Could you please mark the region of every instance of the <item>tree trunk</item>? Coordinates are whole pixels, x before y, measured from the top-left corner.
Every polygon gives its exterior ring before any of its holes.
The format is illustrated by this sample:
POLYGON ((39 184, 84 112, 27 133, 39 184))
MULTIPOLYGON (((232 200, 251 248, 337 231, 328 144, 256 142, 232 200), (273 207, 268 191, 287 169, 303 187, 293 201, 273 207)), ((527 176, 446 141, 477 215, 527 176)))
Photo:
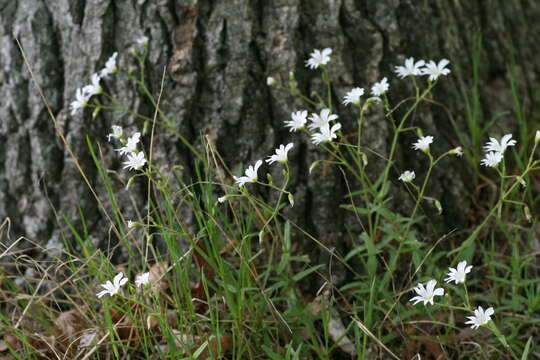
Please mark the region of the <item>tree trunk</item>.
MULTIPOLYGON (((525 113, 532 109, 533 87, 540 72, 538 59, 540 27, 534 25, 540 15, 540 3, 533 1, 441 1, 385 0, 375 1, 331 0, 52 0, 0 0, 1 55, 0 60, 0 219, 10 218, 10 242, 21 235, 53 250, 61 240, 62 215, 79 226, 82 213, 89 232, 102 245, 110 236, 107 222, 58 135, 26 69, 15 39, 21 42, 29 62, 61 128, 93 187, 103 196, 103 187, 88 150, 85 136, 100 144, 99 152, 108 168, 114 170, 121 207, 127 218, 135 217, 133 203, 143 212, 146 188, 124 189, 130 174, 121 169, 120 159, 105 138, 114 123, 133 131, 142 129, 142 121, 119 113, 103 112, 93 119, 90 110, 70 115, 69 106, 77 88, 89 82, 90 75, 100 69, 113 52, 119 51, 119 66, 125 70, 134 64, 129 51, 141 35, 150 37, 146 76, 154 96, 158 95, 163 68, 167 69, 161 106, 165 114, 174 121, 174 128, 201 149, 200 134, 210 135, 226 162, 237 174, 247 165, 270 154, 277 145, 293 141, 295 145, 290 162, 294 180, 291 186, 295 194, 294 218, 325 243, 343 252, 348 248, 347 229, 358 230, 353 216, 340 209, 348 189, 338 168, 308 171, 311 162, 326 156, 303 136, 289 133, 283 126, 292 111, 308 108, 300 100, 266 85, 267 75, 286 85, 289 71, 294 71, 304 92, 321 88, 320 72, 307 69, 304 64, 313 48, 333 48, 330 71, 337 110, 346 131, 354 131, 355 113, 341 104, 340 98, 354 86, 366 87, 386 76, 390 79, 390 97, 397 102, 413 93, 410 85, 393 74, 394 66, 402 64, 405 58, 450 59, 452 73, 441 81, 434 96, 449 108, 461 130, 465 131, 465 97, 472 82, 472 52, 477 32, 482 40, 480 79, 481 106, 477 121, 488 121, 506 111, 496 122, 504 132, 512 131, 513 110, 507 73, 508 65, 515 61, 525 113)), ((456 161, 447 161, 434 175, 429 194, 441 200, 445 211, 438 220, 445 230, 466 227, 472 205, 463 199, 464 189, 471 189, 470 173, 456 161)), ((423 106, 412 121, 436 139, 434 146, 440 153, 460 144, 445 112, 435 106, 423 106)), ((154 150, 154 162, 163 168, 182 163, 190 176, 191 155, 170 131, 158 127, 154 150)), ((109 91, 136 111, 153 117, 153 106, 121 76, 105 81, 109 91)), ((390 130, 382 112, 374 112, 367 119, 364 143, 383 154, 387 152, 390 130)), ((412 137, 400 143, 400 169, 426 167, 410 149, 412 137)), ((316 252, 314 261, 325 261, 326 252, 316 252)))

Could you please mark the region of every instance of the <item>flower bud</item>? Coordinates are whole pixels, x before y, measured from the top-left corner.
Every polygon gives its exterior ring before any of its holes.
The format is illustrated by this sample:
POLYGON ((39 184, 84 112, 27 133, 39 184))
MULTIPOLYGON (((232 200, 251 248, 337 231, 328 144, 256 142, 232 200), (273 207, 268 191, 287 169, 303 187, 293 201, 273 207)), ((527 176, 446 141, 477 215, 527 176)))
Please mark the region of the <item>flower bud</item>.
POLYGON ((219 203, 224 203, 227 199, 227 195, 220 197, 217 199, 219 203))
POLYGON ((441 204, 439 200, 434 200, 434 204, 438 211, 439 216, 441 214, 442 214, 443 209, 441 204))
POLYGON ((463 150, 461 146, 459 146, 451 150, 450 151, 449 153, 453 155, 455 155, 459 157, 461 157, 463 154, 463 150))
POLYGON ((309 172, 310 175, 312 171, 319 165, 320 161, 319 160, 314 162, 310 165, 309 172))
POLYGON ((126 186, 126 190, 130 190, 129 189, 135 180, 135 177, 131 177, 128 181, 128 182, 126 186))
POLYGON ((368 165, 368 158, 366 154, 364 153, 362 153, 362 160, 364 167, 368 165))
POLYGON ((525 205, 524 208, 524 213, 526 218, 529 223, 533 222, 532 221, 532 217, 529 207, 525 205))
POLYGON ((266 82, 268 86, 273 86, 277 85, 277 84, 276 80, 272 77, 267 77, 267 78, 266 82))
POLYGON ((294 205, 294 197, 292 193, 288 193, 288 199, 291 206, 292 208, 294 205))

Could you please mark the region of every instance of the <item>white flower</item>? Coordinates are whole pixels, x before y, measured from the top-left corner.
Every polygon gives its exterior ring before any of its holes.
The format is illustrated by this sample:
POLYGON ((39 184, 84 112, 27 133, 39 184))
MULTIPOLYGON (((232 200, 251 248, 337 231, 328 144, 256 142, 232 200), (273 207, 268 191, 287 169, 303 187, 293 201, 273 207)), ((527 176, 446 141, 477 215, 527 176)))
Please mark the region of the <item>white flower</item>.
POLYGON ((437 282, 436 280, 431 280, 427 282, 426 287, 420 283, 413 290, 419 295, 414 297, 409 301, 415 302, 413 304, 415 305, 420 302, 424 302, 424 305, 429 304, 433 305, 434 301, 433 300, 434 296, 444 296, 444 288, 439 288, 435 289, 437 282))
POLYGON ((295 145, 292 143, 290 143, 285 146, 282 144, 275 150, 275 154, 268 157, 269 158, 265 161, 269 164, 271 164, 275 162, 286 163, 288 159, 287 160, 287 155, 288 151, 295 145))
POLYGON ((319 145, 321 143, 329 142, 336 138, 337 137, 336 133, 340 128, 341 130, 341 124, 339 123, 335 123, 331 129, 329 124, 327 124, 319 128, 320 133, 316 133, 312 135, 312 141, 315 145, 319 145))
POLYGON ((291 113, 291 116, 292 120, 286 121, 285 120, 285 125, 286 127, 290 127, 290 132, 295 132, 296 130, 300 130, 304 128, 307 122, 307 111, 299 111, 291 113))
POLYGON ((107 139, 108 137, 108 141, 110 141, 111 137, 116 139, 120 139, 123 135, 123 128, 120 126, 114 125, 110 128, 112 128, 112 133, 108 134, 107 139))
POLYGON ((334 114, 330 114, 330 110, 328 109, 323 109, 320 114, 321 115, 314 113, 308 118, 311 122, 308 126, 309 130, 313 130, 329 125, 329 122, 337 119, 339 117, 338 116, 334 114))
POLYGON ((226 196, 221 196, 223 197, 218 197, 218 199, 217 199, 219 203, 223 203, 225 202, 227 198, 226 196))
POLYGON ((401 174, 398 179, 404 182, 410 182, 415 179, 415 173, 416 172, 407 170, 401 174))
POLYGON ((145 164, 147 161, 143 152, 140 152, 136 153, 129 153, 127 154, 128 160, 123 163, 125 165, 124 169, 128 168, 130 170, 138 170, 142 168, 145 164))
POLYGON ((262 164, 262 160, 257 160, 259 161, 256 161, 255 165, 250 165, 245 171, 245 176, 239 177, 233 176, 233 177, 240 188, 241 187, 245 185, 245 184, 250 182, 253 183, 257 181, 258 177, 257 173, 258 169, 262 164))
POLYGON ((94 95, 96 95, 102 92, 102 89, 100 83, 101 78, 99 74, 97 73, 96 73, 91 76, 91 84, 87 85, 83 87, 83 93, 89 98, 94 95))
POLYGON ((105 289, 95 295, 99 298, 100 298, 107 294, 111 296, 113 296, 117 294, 122 286, 125 285, 128 280, 128 278, 123 276, 125 275, 121 272, 114 277, 113 282, 110 281, 110 280, 105 283, 100 285, 101 286, 105 289))
POLYGON ((485 166, 494 167, 498 165, 502 160, 503 159, 503 155, 499 152, 488 152, 490 153, 486 153, 485 158, 481 160, 481 164, 485 166))
POLYGON ((142 36, 136 40, 136 42, 138 45, 145 46, 148 44, 148 37, 146 36, 142 36))
POLYGON ((466 278, 466 274, 470 272, 473 266, 471 265, 467 266, 467 262, 466 261, 462 261, 458 263, 457 268, 449 268, 450 272, 446 275, 448 276, 445 280, 445 282, 449 283, 449 282, 453 281, 457 284, 460 283, 464 283, 466 278))
POLYGON ((491 317, 494 313, 494 309, 491 307, 488 308, 484 311, 482 307, 478 306, 476 310, 474 310, 474 316, 470 316, 466 318, 470 319, 464 324, 471 324, 471 328, 474 329, 478 328, 481 326, 486 325, 490 320, 491 322, 491 317))
POLYGON ((505 134, 501 139, 500 144, 497 139, 490 137, 490 139, 484 147, 484 150, 487 152, 493 151, 494 152, 498 152, 502 154, 504 154, 505 150, 510 146, 514 146, 518 142, 515 140, 511 140, 512 136, 512 134, 505 134))
POLYGON ((267 78, 266 82, 267 86, 275 86, 277 84, 276 80, 272 77, 267 77, 267 78))
POLYGON ((84 91, 80 88, 76 90, 76 99, 70 104, 71 114, 71 115, 75 115, 78 110, 87 106, 87 102, 89 98, 84 92, 84 91))
POLYGON ((135 224, 132 220, 128 220, 127 225, 128 229, 130 229, 134 227, 135 225, 135 224))
POLYGON ((107 61, 104 68, 100 71, 100 75, 101 77, 105 77, 117 71, 116 59, 118 55, 116 51, 107 61))
POLYGON ((429 150, 429 146, 433 141, 433 137, 431 136, 422 136, 424 137, 420 137, 417 142, 413 144, 413 149, 418 150, 420 150, 424 152, 428 152, 429 150))
POLYGON ((388 91, 389 89, 389 85, 385 76, 380 82, 376 82, 371 89, 371 94, 374 96, 378 97, 382 95, 388 91))
POLYGON ((131 153, 137 150, 137 144, 139 143, 141 134, 139 133, 141 132, 137 132, 132 135, 132 136, 128 138, 127 142, 124 147, 115 150, 117 151, 122 155, 131 153))
POLYGON ((145 286, 145 285, 149 284, 149 281, 150 273, 148 272, 141 274, 136 277, 135 283, 137 287, 145 286))
POLYGON ((332 50, 330 48, 326 48, 321 51, 317 49, 313 49, 315 50, 310 54, 310 58, 306 62, 306 67, 308 67, 312 69, 315 69, 322 65, 326 65, 330 60, 330 55, 332 54, 332 50))
POLYGON ((364 88, 360 88, 356 87, 358 88, 354 88, 348 92, 344 98, 343 103, 345 105, 352 103, 356 105, 359 105, 360 101, 360 97, 364 95, 364 88))
POLYGON ((453 155, 455 155, 459 157, 461 157, 463 154, 463 150, 461 146, 459 146, 451 150, 450 151, 449 153, 453 155))
POLYGON ((535 141, 536 143, 540 142, 540 130, 537 130, 535 134, 535 141))
POLYGON ((400 78, 404 78, 408 76, 414 76, 421 75, 422 73, 421 67, 425 65, 425 61, 424 60, 420 60, 415 63, 413 57, 406 59, 404 66, 397 66, 395 67, 395 71, 398 75, 400 78))
POLYGON ((430 61, 422 70, 422 75, 429 75, 429 80, 433 81, 438 79, 438 77, 442 75, 446 75, 450 73, 450 70, 445 67, 450 63, 447 59, 442 59, 442 61, 441 59, 437 65, 434 61, 430 61))

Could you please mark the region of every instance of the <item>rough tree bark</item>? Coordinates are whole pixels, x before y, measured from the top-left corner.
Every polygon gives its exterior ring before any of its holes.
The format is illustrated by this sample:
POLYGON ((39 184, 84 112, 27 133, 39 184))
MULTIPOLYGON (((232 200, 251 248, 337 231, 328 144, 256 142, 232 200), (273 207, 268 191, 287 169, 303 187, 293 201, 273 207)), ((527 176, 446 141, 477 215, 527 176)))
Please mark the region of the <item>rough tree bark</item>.
MULTIPOLYGON (((200 146, 200 134, 211 134, 227 164, 235 170, 269 154, 277 144, 295 141, 291 163, 294 175, 295 217, 330 247, 347 248, 345 225, 355 223, 339 208, 346 190, 341 173, 334 168, 324 175, 308 176, 309 164, 324 155, 303 137, 290 134, 282 125, 292 111, 306 107, 300 101, 266 86, 267 75, 286 83, 289 70, 295 72, 304 91, 320 88, 319 72, 306 69, 303 63, 313 48, 332 47, 331 77, 334 81, 335 102, 345 128, 352 129, 355 119, 353 112, 339 104, 339 97, 353 86, 367 86, 388 75, 393 98, 402 100, 411 90, 391 73, 407 57, 451 60, 452 73, 438 88, 434 95, 449 107, 460 125, 465 129, 463 92, 471 78, 471 53, 475 33, 481 34, 483 42, 482 61, 480 72, 483 119, 489 119, 504 110, 511 113, 499 119, 509 131, 512 125, 510 87, 506 77, 507 65, 515 58, 526 112, 531 109, 540 65, 536 55, 540 52, 540 27, 534 25, 540 15, 539 1, 465 0, 449 1, 385 0, 373 1, 345 0, 0 0, 0 219, 11 218, 10 241, 23 235, 53 249, 60 240, 60 213, 76 221, 81 210, 91 234, 101 243, 108 238, 106 223, 95 202, 58 137, 44 105, 30 80, 15 39, 19 39, 61 127, 93 185, 102 190, 85 142, 85 136, 102 143, 101 151, 108 166, 115 171, 121 168, 117 155, 105 141, 111 125, 120 124, 131 130, 140 129, 140 121, 125 115, 103 113, 93 120, 89 111, 70 116, 68 108, 77 88, 86 83, 113 52, 119 51, 119 65, 125 69, 132 64, 129 49, 142 34, 149 37, 148 79, 154 94, 158 93, 162 68, 168 68, 161 107, 186 137, 200 146)), ((445 211, 441 219, 445 229, 466 226, 469 204, 460 196, 464 187, 470 186, 469 174, 449 161, 435 175, 429 192, 442 200, 445 211)), ((413 120, 436 139, 436 145, 442 151, 458 144, 456 136, 441 108, 425 106, 413 120)), ((162 166, 184 164, 189 175, 190 154, 168 131, 158 129, 154 158, 162 166)), ((108 89, 139 112, 152 115, 152 106, 125 80, 119 77, 107 81, 108 89)), ((387 148, 390 133, 381 113, 372 113, 367 119, 365 143, 380 152, 387 148)), ((144 188, 125 191, 118 181, 118 194, 127 217, 133 215, 133 203, 144 206, 144 188)), ((416 156, 408 157, 411 139, 400 144, 403 166, 423 167, 416 156)), ((116 178, 126 181, 128 174, 119 170, 116 178)))

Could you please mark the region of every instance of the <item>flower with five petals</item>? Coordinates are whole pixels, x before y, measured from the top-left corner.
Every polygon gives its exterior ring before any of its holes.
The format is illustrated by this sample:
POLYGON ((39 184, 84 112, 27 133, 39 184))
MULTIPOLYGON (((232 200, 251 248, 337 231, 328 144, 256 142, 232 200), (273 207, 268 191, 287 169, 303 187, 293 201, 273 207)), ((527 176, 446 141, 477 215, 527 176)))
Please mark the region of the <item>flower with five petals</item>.
POLYGON ((434 299, 433 301, 434 296, 444 296, 444 288, 435 288, 437 281, 435 280, 431 280, 427 282, 425 288, 423 284, 419 283, 414 289, 418 296, 413 297, 410 301, 415 305, 420 302, 424 302, 424 305, 428 304, 434 305, 434 299))

